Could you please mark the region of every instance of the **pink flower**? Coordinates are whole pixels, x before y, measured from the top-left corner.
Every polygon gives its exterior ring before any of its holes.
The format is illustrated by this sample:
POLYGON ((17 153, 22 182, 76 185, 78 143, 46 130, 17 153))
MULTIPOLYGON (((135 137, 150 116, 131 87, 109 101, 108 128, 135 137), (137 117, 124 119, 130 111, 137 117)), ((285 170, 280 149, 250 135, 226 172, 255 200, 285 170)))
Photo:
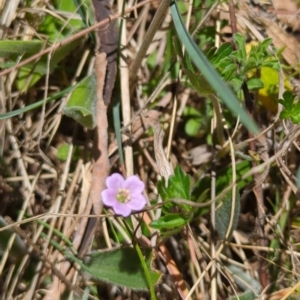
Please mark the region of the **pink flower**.
POLYGON ((124 178, 119 173, 115 173, 106 178, 106 183, 107 189, 103 190, 101 194, 104 205, 112 207, 115 213, 124 217, 128 217, 132 210, 138 211, 144 208, 147 202, 145 197, 142 194, 145 187, 145 184, 140 180, 138 176, 131 176, 124 180, 124 178))

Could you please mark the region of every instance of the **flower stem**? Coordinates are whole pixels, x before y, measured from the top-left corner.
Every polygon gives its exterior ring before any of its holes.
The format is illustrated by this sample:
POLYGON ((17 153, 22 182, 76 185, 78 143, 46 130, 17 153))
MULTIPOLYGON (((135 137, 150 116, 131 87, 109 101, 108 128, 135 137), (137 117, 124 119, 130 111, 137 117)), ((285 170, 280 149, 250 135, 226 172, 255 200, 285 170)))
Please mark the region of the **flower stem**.
POLYGON ((157 300, 155 293, 154 286, 152 282, 148 268, 145 262, 145 260, 140 248, 138 244, 136 243, 134 243, 135 248, 140 259, 142 266, 143 269, 145 274, 146 280, 148 284, 150 292, 151 298, 151 300, 157 300))

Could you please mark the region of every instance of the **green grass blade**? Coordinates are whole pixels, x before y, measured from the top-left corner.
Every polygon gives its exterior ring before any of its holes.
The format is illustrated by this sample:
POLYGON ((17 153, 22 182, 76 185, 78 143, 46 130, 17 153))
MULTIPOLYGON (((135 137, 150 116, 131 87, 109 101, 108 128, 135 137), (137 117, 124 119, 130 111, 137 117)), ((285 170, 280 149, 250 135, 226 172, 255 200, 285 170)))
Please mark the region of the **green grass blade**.
POLYGON ((44 102, 44 101, 47 103, 51 101, 55 100, 62 97, 66 94, 70 92, 77 87, 78 84, 71 86, 56 94, 46 99, 46 100, 41 100, 34 103, 25 107, 9 112, 1 114, 0 115, 0 120, 2 120, 10 118, 29 111, 37 108, 42 106, 44 102))
POLYGON ((117 99, 117 101, 114 100, 113 103, 112 112, 113 110, 113 118, 114 128, 116 136, 118 146, 118 150, 120 161, 121 164, 124 165, 124 161, 123 148, 121 130, 121 126, 120 103, 120 99, 117 99))
POLYGON ((173 0, 171 4, 171 12, 177 35, 186 49, 191 58, 198 69, 203 75, 218 95, 232 112, 234 115, 239 116, 242 123, 248 130, 255 134, 259 132, 257 125, 255 123, 241 106, 239 101, 235 95, 225 83, 215 69, 213 68, 208 60, 196 44, 190 35, 187 31, 181 17, 177 6, 176 1, 173 0))

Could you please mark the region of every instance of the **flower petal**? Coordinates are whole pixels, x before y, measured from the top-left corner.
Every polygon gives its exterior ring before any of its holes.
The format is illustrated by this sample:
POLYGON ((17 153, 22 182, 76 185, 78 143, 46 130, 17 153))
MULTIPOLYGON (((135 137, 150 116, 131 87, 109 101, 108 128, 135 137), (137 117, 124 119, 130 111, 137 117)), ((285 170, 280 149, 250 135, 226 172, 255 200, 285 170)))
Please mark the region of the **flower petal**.
POLYGON ((124 178, 118 173, 113 173, 112 175, 107 177, 106 180, 106 185, 109 189, 113 189, 117 191, 118 189, 122 187, 124 182, 124 178))
POLYGON ((116 202, 118 202, 116 198, 117 191, 113 189, 106 189, 101 192, 101 193, 103 204, 110 207, 114 206, 116 202))
POLYGON ((134 196, 142 193, 145 187, 145 184, 140 180, 138 176, 134 175, 129 177, 128 177, 123 184, 123 187, 129 190, 130 191, 130 195, 134 197, 134 196))
POLYGON ((119 215, 122 215, 124 217, 128 217, 130 215, 131 211, 131 210, 127 205, 127 204, 122 203, 118 202, 117 201, 113 207, 114 212, 119 215))
POLYGON ((132 210, 138 211, 144 208, 147 203, 147 201, 145 197, 141 194, 138 195, 133 197, 130 201, 125 204, 132 210))

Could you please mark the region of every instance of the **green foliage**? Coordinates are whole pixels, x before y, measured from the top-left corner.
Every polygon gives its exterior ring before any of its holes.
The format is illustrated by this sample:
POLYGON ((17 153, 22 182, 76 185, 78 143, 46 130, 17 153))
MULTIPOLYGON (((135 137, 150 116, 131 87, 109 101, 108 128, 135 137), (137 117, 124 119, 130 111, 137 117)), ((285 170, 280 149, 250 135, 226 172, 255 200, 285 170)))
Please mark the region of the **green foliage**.
POLYGON ((88 128, 93 129, 96 125, 96 79, 95 74, 91 74, 93 75, 88 76, 73 90, 68 102, 64 108, 64 114, 72 118, 82 125, 88 128))
POLYGON ((215 213, 216 215, 216 230, 218 234, 221 239, 225 239, 226 237, 227 231, 229 231, 228 237, 226 238, 230 239, 232 233, 235 229, 237 225, 239 215, 240 211, 240 199, 238 191, 236 194, 236 198, 234 203, 233 216, 232 213, 232 206, 233 204, 232 193, 230 190, 230 192, 226 194, 224 198, 220 208, 217 209, 215 213), (232 223, 230 224, 231 219, 232 219, 232 223))
MULTIPOLYGON (((231 165, 227 166, 227 167, 217 171, 216 178, 216 192, 217 196, 220 193, 232 183, 232 169, 231 165)), ((236 173, 238 186, 238 190, 244 188, 248 183, 252 181, 252 177, 247 178, 242 180, 241 177, 251 169, 252 165, 250 161, 243 160, 245 161, 240 162, 236 164, 236 173)), ((192 200, 196 200, 200 198, 203 192, 209 189, 210 191, 211 183, 211 178, 205 177, 195 183, 194 188, 192 192, 192 200)))
POLYGON ((183 203, 180 207, 176 206, 173 202, 168 202, 168 200, 177 199, 191 200, 190 183, 190 177, 184 173, 182 169, 178 165, 174 171, 174 175, 170 176, 166 184, 164 177, 159 181, 157 185, 158 191, 163 201, 165 202, 162 210, 164 214, 157 220, 156 220, 151 223, 151 227, 157 229, 161 231, 168 230, 179 230, 190 221, 192 207, 183 203), (177 212, 170 212, 175 210, 177 212))
POLYGON ((272 59, 273 57, 268 53, 267 48, 272 44, 272 39, 268 38, 263 41, 256 46, 252 45, 249 53, 247 54, 246 50, 246 46, 245 37, 237 32, 234 37, 234 41, 237 46, 237 50, 231 53, 231 57, 235 59, 241 66, 241 71, 240 69, 241 74, 247 74, 250 70, 263 67, 270 67, 279 70, 279 65, 278 60, 272 59))
POLYGON ((174 230, 179 229, 178 230, 184 226, 190 221, 190 217, 181 213, 169 213, 156 220, 152 221, 150 226, 155 229, 162 231, 167 230, 174 230))
MULTIPOLYGON (((185 131, 187 135, 192 136, 196 136, 199 132, 202 125, 201 119, 202 121, 201 115, 198 117, 192 116, 185 124, 185 131)), ((186 107, 183 114, 185 116, 187 113, 187 107, 186 107)))
POLYGON ((247 81, 247 85, 250 91, 251 90, 258 90, 263 88, 264 86, 263 82, 260 79, 256 78, 252 78, 247 81))
POLYGON ((182 227, 188 223, 190 219, 188 216, 184 215, 181 213, 168 213, 168 214, 159 218, 158 220, 152 221, 150 226, 153 228, 161 231, 166 230, 174 230, 182 228, 182 227))
MULTIPOLYGON (((169 178, 167 185, 164 179, 158 182, 157 187, 159 193, 164 203, 162 210, 163 214, 159 219, 152 222, 150 227, 163 231, 173 230, 178 231, 192 220, 193 215, 198 213, 199 210, 187 204, 178 204, 168 200, 176 199, 178 200, 182 199, 195 201, 204 198, 210 188, 210 178, 207 177, 196 183, 191 192, 190 179, 188 175, 185 174, 178 165, 175 170, 175 174, 169 178)), ((229 225, 231 213, 232 202, 231 191, 224 198, 222 206, 216 212, 216 225, 220 238, 224 238, 226 234, 229 225)), ((225 168, 217 173, 216 192, 220 193, 232 183, 232 167, 225 168)), ((237 164, 236 167, 237 178, 241 178, 245 173, 251 169, 251 162, 247 161, 244 161, 237 164)), ((239 196, 238 191, 235 203, 232 227, 230 233, 236 228, 240 207, 239 196)), ((246 186, 253 178, 248 178, 243 180, 238 180, 238 189, 246 186)))
POLYGON ((167 200, 175 198, 184 199, 190 200, 190 177, 184 173, 182 169, 178 166, 177 166, 174 171, 174 175, 170 176, 168 182, 166 183, 164 178, 163 178, 159 181, 157 186, 158 190, 159 193, 163 200, 167 200))
POLYGON ((257 296, 251 291, 248 291, 244 292, 244 293, 237 296, 231 297, 230 300, 253 300, 257 299, 257 296))
MULTIPOLYGON (((91 275, 93 279, 114 284, 136 290, 144 290, 148 288, 148 284, 138 254, 134 248, 120 248, 110 251, 92 253, 84 259, 84 263, 80 262, 81 267, 83 267, 83 271, 91 275)), ((162 274, 151 270, 151 250, 145 250, 144 256, 151 280, 154 285, 157 284, 162 274)), ((71 259, 74 258, 72 255, 68 254, 71 259)))
POLYGON ((185 47, 188 54, 195 65, 197 67, 198 71, 202 73, 206 80, 211 86, 221 99, 234 115, 239 116, 241 121, 249 130, 255 134, 259 132, 257 125, 254 122, 240 105, 238 100, 234 94, 224 82, 220 76, 196 44, 186 29, 185 25, 184 25, 177 6, 177 2, 173 1, 171 4, 171 11, 172 17, 177 34, 177 36, 185 47))
POLYGON ((47 14, 42 22, 39 27, 39 32, 48 36, 51 43, 52 43, 65 37, 70 35, 75 32, 84 27, 83 21, 77 18, 78 9, 74 3, 74 1, 65 1, 55 0, 54 5, 57 10, 69 14, 63 19, 59 18, 54 15, 47 14))
MULTIPOLYGON (((207 52, 206 57, 213 68, 217 70, 225 82, 226 81, 236 93, 240 92, 244 82, 246 82, 249 90, 257 90, 265 88, 262 80, 258 76, 258 72, 256 77, 253 75, 255 70, 259 70, 264 67, 269 67, 278 70, 279 68, 279 62, 270 55, 267 50, 271 43, 271 39, 267 39, 260 43, 256 46, 252 46, 250 51, 247 54, 246 47, 245 37, 240 34, 236 34, 233 39, 238 50, 234 50, 231 43, 223 43, 218 49, 212 48, 207 52)), ((183 54, 180 43, 176 37, 173 40, 173 45, 181 63, 182 69, 187 76, 194 89, 199 93, 203 95, 207 95, 217 91, 209 81, 207 76, 202 69, 195 70, 194 63, 196 58, 191 56, 190 55, 188 50, 183 54)), ((188 135, 195 136, 199 130, 201 125, 198 119, 193 118, 188 120, 189 124, 186 125, 186 132, 188 135)), ((221 91, 218 91, 219 95, 223 95, 221 91)), ((231 111, 235 111, 230 106, 231 111)))
MULTIPOLYGON (((248 78, 251 71, 265 67, 269 67, 279 70, 279 64, 267 51, 268 46, 271 44, 271 39, 267 39, 260 43, 256 46, 252 46, 250 51, 247 55, 245 37, 240 34, 236 34, 234 37, 234 41, 237 46, 237 50, 234 51, 231 43, 223 43, 218 49, 214 48, 211 48, 206 55, 209 61, 214 68, 218 70, 223 79, 230 84, 235 92, 240 92, 243 82, 247 82, 249 90, 257 90, 263 88, 264 86, 263 82, 258 78, 248 78)), ((188 54, 183 55, 178 42, 174 42, 176 52, 179 57, 183 67, 184 72, 186 73, 194 88, 203 95, 208 94, 213 92, 213 89, 206 82, 203 75, 194 71, 192 64, 188 63, 190 59, 188 54)))
MULTIPOLYGON (((56 1, 56 9, 62 12, 68 13, 68 17, 64 20, 55 16, 55 14, 46 14, 44 18, 42 18, 37 30, 39 35, 43 35, 47 36, 49 45, 39 40, 24 41, 18 40, 8 40, 0 41, 0 56, 8 59, 3 65, 6 67, 15 65, 22 55, 22 60, 32 55, 39 53, 42 49, 59 41, 69 36, 83 27, 84 25, 83 21, 77 18, 76 13, 77 8, 72 1, 56 1)), ((16 85, 20 91, 24 92, 25 91, 32 86, 48 72, 52 72, 57 68, 58 64, 78 46, 81 41, 78 39, 61 47, 51 54, 42 56, 38 61, 31 62, 19 69, 17 76, 16 85)), ((27 12, 28 18, 34 18, 29 11, 27 12)))
POLYGON ((295 104, 294 101, 295 98, 291 91, 285 91, 283 95, 283 99, 279 100, 278 102, 282 104, 284 107, 285 108, 281 111, 280 116, 281 119, 287 119, 291 120, 294 124, 298 124, 300 121, 300 103, 299 99, 295 104))
MULTIPOLYGON (((279 70, 279 64, 278 60, 273 58, 268 52, 267 49, 273 41, 269 38, 260 43, 256 46, 252 46, 250 51, 247 55, 245 37, 239 33, 234 35, 234 42, 238 49, 229 53, 230 47, 226 48, 226 55, 222 55, 219 65, 214 65, 219 71, 222 74, 223 78, 231 84, 236 92, 240 90, 243 82, 247 82, 249 90, 256 90, 264 87, 263 83, 260 79, 256 78, 252 78, 248 79, 251 71, 265 67, 270 67, 274 69, 279 70)), ((221 53, 225 51, 221 48, 224 44, 219 48, 221 53)))
POLYGON ((29 41, 15 40, 1 40, 0 43, 0 57, 5 58, 9 58, 13 60, 17 59, 19 55, 26 56, 32 55, 39 52, 42 48, 44 43, 42 41, 34 40, 29 41))
POLYGON ((237 285, 242 291, 246 291, 246 293, 245 294, 249 292, 249 287, 251 287, 251 291, 256 295, 255 300, 261 290, 261 285, 259 281, 258 281, 254 278, 244 269, 236 266, 232 264, 226 266, 227 270, 228 268, 232 274, 233 278, 234 278, 237 285))
MULTIPOLYGON (((212 113, 210 106, 209 108, 210 109, 203 112, 193 107, 187 105, 184 109, 183 114, 183 115, 187 120, 185 124, 185 133, 190 136, 198 136, 202 134, 202 133, 206 133, 206 127, 210 120, 212 113)), ((205 110, 210 103, 210 101, 207 101, 203 107, 205 110)))
MULTIPOLYGON (((68 157, 68 154, 70 150, 70 145, 68 144, 63 144, 59 146, 57 150, 57 158, 62 161, 66 161, 68 157)), ((72 157, 72 161, 75 161, 79 159, 80 155, 80 150, 76 145, 73 149, 72 157)))

